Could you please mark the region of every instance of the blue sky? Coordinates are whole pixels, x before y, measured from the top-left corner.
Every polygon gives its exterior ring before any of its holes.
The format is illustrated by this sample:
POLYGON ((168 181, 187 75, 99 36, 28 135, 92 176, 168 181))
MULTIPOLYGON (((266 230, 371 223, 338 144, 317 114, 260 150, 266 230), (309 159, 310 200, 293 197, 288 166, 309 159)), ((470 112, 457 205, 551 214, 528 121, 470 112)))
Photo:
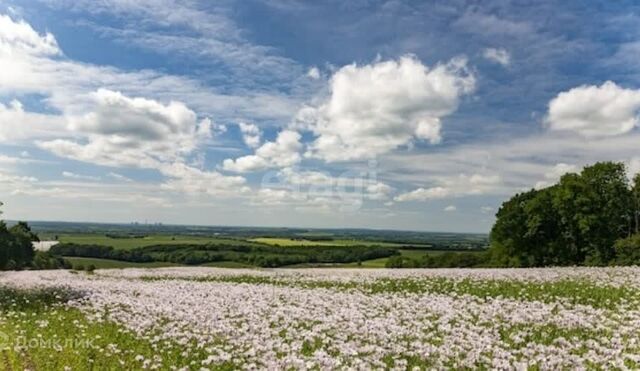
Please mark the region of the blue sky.
POLYGON ((603 159, 626 162, 630 174, 640 171, 638 112, 640 105, 640 6, 632 2, 579 2, 451 1, 446 3, 425 1, 188 1, 70 0, 0 1, 0 193, 7 219, 119 222, 144 221, 185 224, 351 227, 488 232, 499 204, 515 192, 551 184, 562 174, 603 159))

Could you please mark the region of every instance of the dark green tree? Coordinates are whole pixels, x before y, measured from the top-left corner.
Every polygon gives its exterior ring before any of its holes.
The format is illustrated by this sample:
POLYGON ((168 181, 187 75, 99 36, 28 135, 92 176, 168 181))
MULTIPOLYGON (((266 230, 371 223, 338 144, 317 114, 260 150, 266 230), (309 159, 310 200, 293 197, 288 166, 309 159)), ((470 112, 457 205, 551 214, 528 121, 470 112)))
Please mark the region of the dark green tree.
POLYGON ((540 190, 534 190, 519 194, 504 203, 498 212, 496 222, 491 232, 490 264, 497 266, 517 266, 580 265, 605 265, 613 262, 616 256, 614 245, 618 240, 629 236, 634 226, 634 197, 637 187, 630 189, 627 178, 625 166, 621 163, 603 162, 584 168, 580 174, 565 174, 557 185, 540 190))
POLYGON ((632 205, 632 196, 629 186, 625 165, 621 163, 603 162, 585 168, 581 173, 580 178, 583 184, 583 191, 579 196, 579 212, 577 216, 580 230, 586 251, 585 263, 591 265, 604 265, 613 260, 615 253, 613 247, 617 239, 628 237, 630 233, 633 210, 632 205))
POLYGON ((634 230, 636 234, 640 233, 640 173, 637 173, 633 179, 632 190, 633 204, 634 208, 633 212, 634 220, 634 230))
POLYGON ((17 267, 22 268, 30 265, 35 255, 33 244, 34 241, 39 241, 38 236, 34 233, 26 222, 19 222, 19 223, 10 228, 9 231, 13 237, 12 256, 12 260, 16 263, 17 267))
POLYGON ((533 190, 528 192, 517 194, 509 200, 504 203, 498 211, 496 216, 497 218, 490 235, 491 245, 490 261, 492 265, 504 267, 519 267, 528 265, 529 259, 526 252, 529 251, 536 246, 529 246, 531 242, 527 235, 528 228, 527 223, 526 207, 528 202, 536 196, 537 191, 533 190))

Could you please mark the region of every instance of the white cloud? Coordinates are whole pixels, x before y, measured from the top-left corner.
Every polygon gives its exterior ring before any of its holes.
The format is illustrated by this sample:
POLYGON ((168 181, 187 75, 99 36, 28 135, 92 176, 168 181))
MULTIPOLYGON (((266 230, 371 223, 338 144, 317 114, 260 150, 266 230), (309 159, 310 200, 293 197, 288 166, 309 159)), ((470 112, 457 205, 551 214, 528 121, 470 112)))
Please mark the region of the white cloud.
POLYGON ((0 183, 7 183, 13 186, 18 186, 22 185, 26 183, 34 183, 38 181, 38 179, 34 177, 30 176, 22 176, 14 174, 0 172, 0 183))
POLYGON ((204 194, 214 196, 237 196, 249 192, 250 189, 246 186, 246 179, 240 176, 226 176, 214 171, 205 171, 197 169, 181 163, 173 163, 173 164, 162 166, 161 173, 170 178, 161 185, 164 189, 183 193, 194 194, 204 194))
POLYGON ((540 189, 548 187, 552 185, 558 181, 562 176, 568 173, 576 173, 579 169, 576 165, 561 163, 557 163, 559 164, 554 165, 552 169, 544 174, 545 180, 537 182, 534 187, 536 189, 540 189))
POLYGON ((453 212, 457 210, 457 207, 454 205, 450 205, 446 206, 443 210, 447 212, 453 212))
POLYGON ((78 116, 90 110, 94 103, 90 93, 102 88, 114 91, 119 91, 128 96, 144 97, 159 101, 183 101, 202 116, 214 116, 221 121, 236 120, 238 116, 245 117, 255 120, 287 120, 297 111, 298 101, 304 100, 305 96, 290 96, 278 91, 266 91, 248 92, 244 90, 235 94, 231 92, 221 93, 197 80, 182 76, 169 75, 150 70, 126 71, 111 67, 76 62, 68 58, 58 47, 54 36, 48 33, 38 33, 27 23, 21 20, 13 20, 5 15, 0 15, 0 72, 0 93, 10 96, 35 93, 44 96, 42 102, 54 110, 67 115, 78 116))
POLYGON ((68 178, 79 180, 99 181, 102 178, 98 177, 85 175, 82 175, 67 171, 63 171, 62 173, 63 177, 68 178))
POLYGON ((121 174, 113 172, 110 172, 106 175, 109 177, 119 181, 126 182, 133 182, 133 180, 121 174))
POLYGON ((385 61, 362 66, 354 64, 343 67, 334 74, 330 82, 330 95, 326 101, 314 107, 307 107, 299 111, 295 121, 296 126, 310 130, 318 137, 310 144, 307 156, 332 161, 344 161, 371 158, 410 143, 415 139, 427 140, 432 143, 440 142, 441 119, 455 111, 461 96, 472 91, 475 86, 475 79, 467 68, 465 59, 456 59, 430 69, 413 56, 404 56, 397 60, 385 61))
POLYGON ((400 202, 413 201, 426 201, 434 199, 440 199, 473 195, 480 195, 494 193, 501 188, 503 181, 500 175, 492 174, 476 174, 468 175, 464 174, 453 175, 433 176, 431 180, 438 185, 428 188, 421 187, 413 191, 401 194, 395 197, 395 200, 400 202))
POLYGON ((14 22, 9 16, 0 14, 0 54, 7 54, 22 53, 32 55, 55 55, 60 54, 59 48, 54 36, 50 32, 43 35, 38 34, 29 24, 23 21, 14 22))
POLYGON ((68 127, 70 131, 86 137, 86 143, 64 139, 37 142, 39 146, 57 155, 82 161, 111 166, 131 166, 147 168, 157 168, 160 163, 175 161, 185 154, 192 152, 199 143, 211 137, 211 122, 207 119, 198 122, 196 114, 181 102, 171 102, 165 105, 153 100, 142 98, 130 98, 118 92, 101 89, 92 95, 94 102, 93 111, 80 117, 70 117, 68 127))
POLYGON ((305 191, 312 194, 321 194, 324 196, 335 196, 340 197, 345 196, 351 199, 358 196, 363 199, 383 201, 388 200, 394 189, 390 186, 373 178, 369 177, 367 173, 361 173, 347 172, 338 176, 332 176, 329 172, 302 170, 288 167, 276 173, 280 183, 268 183, 263 182, 263 187, 274 187, 278 186, 299 191, 305 191), (310 186, 305 190, 301 186, 310 186))
POLYGON ((243 139, 246 145, 251 148, 255 148, 259 146, 261 141, 261 136, 262 134, 260 130, 257 125, 248 123, 240 122, 238 125, 240 129, 243 136, 243 139))
POLYGON ((638 124, 638 112, 640 108, 640 90, 628 89, 619 86, 613 82, 608 81, 599 86, 591 85, 584 85, 561 93, 550 101, 546 123, 551 130, 573 131, 587 137, 594 137, 613 136, 631 132, 638 124))
POLYGON ((511 61, 511 56, 509 52, 505 49, 501 48, 486 48, 483 52, 483 57, 491 61, 499 64, 506 67, 506 66, 510 65, 511 61))
POLYGON ((320 72, 318 68, 316 67, 312 67, 308 70, 307 75, 308 77, 312 79, 317 80, 320 78, 320 72))
POLYGON ((244 156, 236 159, 228 159, 224 160, 223 165, 224 170, 242 173, 263 170, 268 168, 285 167, 291 166, 300 162, 301 158, 299 153, 302 148, 302 144, 300 143, 301 135, 297 132, 290 130, 283 130, 278 135, 274 142, 266 142, 256 150, 255 155, 244 156))
POLYGON ((448 197, 451 195, 451 191, 443 187, 438 187, 426 188, 426 189, 422 187, 409 192, 401 194, 395 197, 394 200, 398 202, 417 201, 426 201, 436 199, 443 199, 448 197))
POLYGON ((36 138, 45 138, 66 133, 64 117, 59 116, 27 112, 24 109, 22 103, 17 100, 12 100, 9 105, 0 104, 0 142, 12 142, 28 140, 36 138))

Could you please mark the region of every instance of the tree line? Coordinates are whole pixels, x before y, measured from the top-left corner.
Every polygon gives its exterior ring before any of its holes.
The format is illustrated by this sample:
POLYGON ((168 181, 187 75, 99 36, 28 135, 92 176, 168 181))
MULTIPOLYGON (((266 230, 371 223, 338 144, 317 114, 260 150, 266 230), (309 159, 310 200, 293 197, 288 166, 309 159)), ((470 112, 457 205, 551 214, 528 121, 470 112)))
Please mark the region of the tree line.
POLYGON ((197 265, 214 262, 229 261, 263 267, 278 267, 297 264, 330 264, 358 262, 392 256, 400 253, 395 249, 380 247, 356 246, 297 246, 285 247, 256 244, 248 244, 243 241, 238 241, 233 243, 184 244, 180 243, 148 246, 131 249, 116 249, 110 246, 63 243, 53 246, 50 251, 54 256, 66 256, 108 259, 138 263, 153 262, 167 262, 188 265, 197 265))
POLYGON ((46 253, 34 251, 33 242, 39 241, 38 236, 34 233, 26 222, 19 222, 9 228, 4 221, 0 220, 0 270, 42 269, 54 269, 67 267, 68 265, 63 259, 54 257, 46 253))
POLYGON ((534 189, 517 194, 502 204, 496 216, 496 221, 490 233, 490 248, 482 253, 448 253, 415 259, 398 256, 389 259, 387 266, 392 268, 407 267, 433 268, 454 267, 518 267, 640 265, 640 173, 630 180, 624 164, 615 162, 601 162, 584 168, 580 173, 568 173, 562 176, 557 184, 541 189, 534 189))
POLYGON ((502 205, 497 214, 497 218, 491 232, 490 264, 497 266, 519 267, 585 265, 622 265, 639 264, 640 233, 640 173, 630 182, 624 163, 602 162, 585 168, 579 173, 570 173, 563 175, 558 183, 549 187, 517 194, 502 205))

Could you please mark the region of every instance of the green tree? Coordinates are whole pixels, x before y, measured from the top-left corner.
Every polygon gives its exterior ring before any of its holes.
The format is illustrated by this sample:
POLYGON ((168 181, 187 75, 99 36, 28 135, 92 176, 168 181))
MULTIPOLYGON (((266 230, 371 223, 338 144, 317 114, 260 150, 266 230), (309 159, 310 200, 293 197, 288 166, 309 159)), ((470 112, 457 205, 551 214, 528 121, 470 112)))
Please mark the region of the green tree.
POLYGON ((491 232, 490 264, 496 266, 509 266, 516 267, 583 264, 594 265, 604 265, 614 261, 616 254, 614 247, 615 242, 630 235, 634 222, 634 196, 640 187, 629 188, 625 167, 622 163, 604 162, 584 168, 580 174, 565 174, 557 185, 540 190, 534 190, 516 195, 504 203, 497 214, 497 219, 491 232))
POLYGON ((39 240, 37 236, 25 222, 21 222, 8 229, 4 221, 0 221, 0 269, 21 269, 31 265, 35 255, 32 242, 39 240))
POLYGON ((636 234, 640 233, 640 173, 635 175, 633 180, 632 195, 634 208, 633 212, 635 228, 635 232, 636 234))
POLYGON ((10 228, 9 231, 13 237, 12 258, 20 268, 30 265, 35 255, 33 244, 34 241, 39 241, 38 236, 34 233, 26 222, 19 222, 19 223, 10 228))
POLYGON ((603 162, 585 168, 580 175, 584 184, 585 192, 581 195, 584 199, 579 217, 580 226, 587 252, 585 264, 605 265, 616 257, 613 247, 617 239, 625 238, 630 235, 633 210, 632 205, 632 196, 629 186, 625 165, 621 163, 603 162))
POLYGON ((536 196, 537 191, 533 190, 528 192, 517 194, 509 200, 503 203, 496 215, 496 221, 490 233, 491 248, 490 255, 490 261, 492 265, 504 267, 516 267, 527 266, 528 258, 525 253, 534 247, 529 245, 530 241, 527 235, 527 218, 525 209, 528 202, 536 196))

